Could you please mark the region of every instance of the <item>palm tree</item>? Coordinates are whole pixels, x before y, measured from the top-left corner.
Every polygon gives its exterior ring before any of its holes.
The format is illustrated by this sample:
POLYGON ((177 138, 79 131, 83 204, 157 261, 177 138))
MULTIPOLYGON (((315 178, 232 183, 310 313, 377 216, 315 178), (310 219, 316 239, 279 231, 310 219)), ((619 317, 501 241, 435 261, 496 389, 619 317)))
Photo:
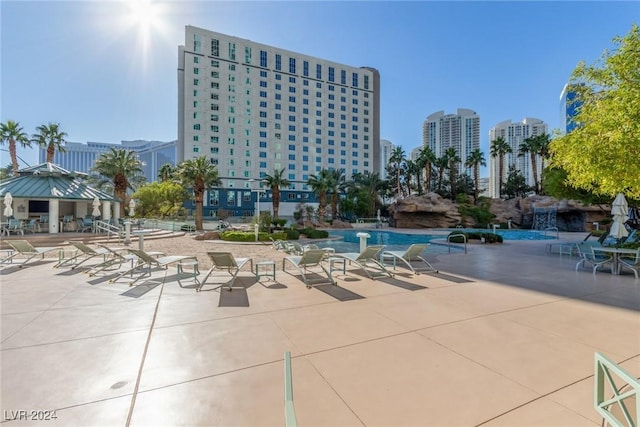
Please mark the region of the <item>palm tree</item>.
POLYGON ((9 120, 5 123, 0 123, 0 143, 3 145, 8 142, 8 148, 12 164, 12 170, 15 175, 19 168, 17 152, 16 147, 16 143, 19 143, 24 148, 32 146, 28 136, 23 130, 19 123, 9 120))
POLYGON ((419 153, 418 159, 419 163, 425 170, 425 192, 431 191, 431 181, 432 169, 433 165, 436 160, 435 154, 433 152, 428 146, 424 146, 419 153))
POLYGON ((64 137, 68 137, 66 133, 61 131, 59 123, 50 123, 47 125, 41 125, 36 128, 37 133, 32 136, 32 141, 42 147, 46 147, 46 163, 52 163, 53 161, 56 150, 62 153, 66 151, 63 145, 67 143, 64 137))
POLYGON ((537 161, 537 157, 539 150, 539 145, 538 140, 536 136, 532 136, 524 139, 523 141, 519 146, 519 151, 518 156, 523 157, 529 154, 530 161, 533 175, 534 183, 534 189, 538 194, 539 190, 538 181, 537 161))
POLYGON ((396 175, 396 179, 397 197, 400 197, 401 191, 401 173, 402 165, 405 160, 405 153, 401 146, 396 146, 392 151, 389 160, 390 163, 394 164, 396 175))
POLYGON ((406 160, 405 163, 404 176, 404 180, 406 184, 407 191, 409 196, 411 196, 412 181, 415 176, 416 182, 418 194, 421 194, 422 190, 421 183, 421 179, 422 167, 415 161, 410 160, 406 160))
POLYGON ((290 186, 291 184, 284 176, 285 169, 278 170, 274 170, 274 175, 265 175, 264 180, 267 186, 271 188, 272 194, 272 200, 273 210, 274 214, 273 219, 278 219, 279 212, 280 196, 280 188, 285 188, 290 186))
POLYGON ((503 137, 499 136, 495 140, 491 141, 490 152, 491 157, 498 158, 498 164, 499 168, 498 175, 498 193, 499 199, 501 196, 502 188, 503 184, 504 168, 504 155, 512 152, 511 146, 507 143, 503 137))
POLYGON ((165 182, 173 179, 175 175, 177 170, 176 169, 173 165, 169 163, 164 163, 158 170, 158 178, 161 182, 165 182))
POLYGON ((326 215, 327 195, 330 187, 331 177, 331 172, 326 169, 322 169, 317 175, 311 174, 307 182, 307 183, 312 189, 318 197, 319 204, 318 209, 318 213, 320 221, 324 221, 326 215))
POLYGON ((457 166, 461 161, 456 149, 452 147, 446 149, 444 155, 447 160, 447 166, 449 170, 449 179, 450 183, 451 199, 455 200, 457 194, 456 190, 457 170, 457 166))
POLYGON ((331 170, 331 179, 329 187, 329 192, 331 195, 330 200, 332 219, 335 220, 338 214, 338 206, 340 198, 340 195, 344 190, 346 184, 345 181, 346 178, 344 169, 340 168, 331 170))
POLYGON ((135 190, 136 185, 144 182, 144 178, 142 164, 134 150, 117 149, 111 148, 108 152, 101 154, 96 160, 91 170, 99 175, 97 178, 97 187, 103 189, 112 185, 114 197, 120 201, 120 217, 124 217, 125 213, 125 206, 127 195, 127 190, 135 190))
POLYGON ((378 206, 381 205, 380 200, 380 195, 385 186, 388 182, 384 180, 381 180, 379 174, 366 171, 367 172, 355 174, 353 177, 353 181, 349 184, 353 187, 364 191, 369 203, 367 217, 374 217, 378 206))
POLYGON ((466 159, 465 166, 469 168, 473 168, 474 174, 474 203, 477 204, 478 197, 479 193, 479 166, 486 166, 486 161, 484 157, 484 153, 479 150, 481 149, 474 149, 466 159))
POLYGON ((551 140, 550 135, 545 133, 535 137, 537 141, 538 149, 538 154, 540 155, 541 165, 541 173, 544 175, 540 177, 540 184, 539 182, 540 190, 540 194, 543 194, 544 190, 543 188, 544 178, 545 160, 549 158, 550 153, 549 148, 551 140))
POLYGON ((205 191, 209 188, 221 184, 216 167, 210 163, 206 156, 202 156, 197 158, 186 160, 177 165, 177 174, 180 178, 184 186, 193 187, 195 205, 196 209, 195 216, 195 226, 196 230, 203 230, 203 203, 205 191))
POLYGON ((444 172, 448 166, 448 159, 445 155, 440 157, 436 158, 434 164, 436 167, 438 172, 437 191, 443 192, 442 191, 442 186, 443 182, 444 172))

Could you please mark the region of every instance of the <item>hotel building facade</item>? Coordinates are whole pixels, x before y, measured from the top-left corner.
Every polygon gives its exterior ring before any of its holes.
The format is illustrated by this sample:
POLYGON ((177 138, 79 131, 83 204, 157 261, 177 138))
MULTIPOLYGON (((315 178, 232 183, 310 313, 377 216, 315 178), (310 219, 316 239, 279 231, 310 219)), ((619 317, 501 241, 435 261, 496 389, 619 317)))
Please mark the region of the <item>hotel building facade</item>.
POLYGON ((310 176, 324 169, 344 169, 347 180, 355 173, 380 172, 380 78, 377 70, 369 67, 354 67, 191 26, 185 26, 185 45, 178 47, 178 161, 205 156, 218 170, 223 185, 207 190, 204 206, 204 216, 216 216, 218 209, 224 209, 236 216, 253 216, 258 194, 261 210, 271 209, 271 192, 262 184, 259 190, 256 184, 266 176, 283 169, 283 177, 291 182, 290 187, 281 190, 280 216, 292 216, 298 203, 316 203, 315 195, 306 183, 310 176))
POLYGON ((447 149, 454 148, 461 160, 460 173, 466 173, 473 178, 473 169, 464 167, 464 163, 471 152, 480 147, 480 117, 473 110, 458 108, 456 114, 445 114, 443 110, 432 114, 427 117, 423 124, 423 146, 427 146, 432 150, 436 157, 442 157, 447 149))
MULTIPOLYGON (((512 152, 508 153, 504 156, 503 170, 503 185, 507 178, 509 169, 512 165, 523 174, 528 186, 534 186, 533 172, 531 168, 530 152, 523 156, 519 156, 520 145, 527 138, 547 133, 547 124, 540 119, 532 118, 524 118, 522 122, 513 122, 509 120, 498 123, 489 131, 489 141, 493 141, 499 137, 502 137, 510 147, 512 152)), ((499 158, 489 155, 489 197, 494 198, 499 197, 499 158)), ((542 163, 540 156, 537 156, 537 170, 538 177, 541 177, 542 163)))

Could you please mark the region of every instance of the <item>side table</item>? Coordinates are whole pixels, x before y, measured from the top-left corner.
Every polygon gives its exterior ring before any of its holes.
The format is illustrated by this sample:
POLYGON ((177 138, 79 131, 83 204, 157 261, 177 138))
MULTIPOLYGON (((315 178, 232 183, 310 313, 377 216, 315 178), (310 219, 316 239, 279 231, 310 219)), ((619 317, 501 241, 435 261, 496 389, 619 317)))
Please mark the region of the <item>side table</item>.
POLYGON ((260 280, 261 277, 267 277, 267 278, 271 277, 275 282, 276 278, 276 265, 275 261, 266 260, 268 261, 263 261, 255 263, 255 272, 256 280, 260 280))
POLYGON ((325 259, 326 261, 329 265, 329 274, 332 278, 333 271, 342 271, 342 275, 346 274, 346 263, 347 259, 346 258, 338 257, 329 257, 325 259))
POLYGON ((196 286, 196 291, 200 283, 197 277, 199 274, 198 261, 194 259, 188 259, 179 262, 177 266, 177 281, 182 288, 181 278, 183 280, 193 280, 196 286), (185 267, 191 270, 185 271, 185 267))

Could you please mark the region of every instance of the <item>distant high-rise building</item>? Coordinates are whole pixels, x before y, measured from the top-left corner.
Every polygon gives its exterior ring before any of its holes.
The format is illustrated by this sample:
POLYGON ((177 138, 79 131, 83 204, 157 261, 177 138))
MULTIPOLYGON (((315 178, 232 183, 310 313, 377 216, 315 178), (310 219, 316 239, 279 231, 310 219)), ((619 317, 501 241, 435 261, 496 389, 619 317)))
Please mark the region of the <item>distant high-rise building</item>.
POLYGON ((380 139, 380 162, 379 175, 381 180, 385 180, 388 179, 387 167, 389 163, 389 160, 395 147, 391 141, 384 139, 380 139))
POLYGON ((580 102, 576 101, 575 85, 565 84, 560 94, 559 113, 559 118, 560 128, 563 133, 568 133, 575 129, 577 125, 575 118, 577 114, 577 111, 581 104, 580 102))
MULTIPOLYGON (((156 181, 159 168, 167 163, 176 166, 176 157, 177 141, 162 142, 158 141, 134 140, 136 141, 123 141, 119 144, 111 143, 89 142, 85 143, 69 142, 64 145, 65 152, 56 151, 52 162, 70 171, 89 173, 97 158, 111 149, 122 149, 135 151, 139 159, 143 164, 143 169, 145 177, 148 182, 156 181)), ((41 164, 46 161, 46 147, 39 147, 39 160, 41 164)))
MULTIPOLYGON (((380 171, 380 78, 377 69, 366 67, 354 67, 191 26, 185 26, 185 46, 179 46, 178 69, 178 161, 204 156, 218 169, 223 185, 209 191, 204 204, 205 215, 214 215, 221 207, 235 215, 253 215, 258 192, 253 180, 259 180, 284 168, 284 177, 291 182, 290 187, 281 191, 280 216, 292 215, 299 202, 315 202, 315 196, 306 183, 310 176, 324 169, 344 169, 348 180, 356 173, 380 171)), ((270 190, 264 189, 260 193, 263 210, 270 207, 270 190)))
POLYGON ((473 177, 473 168, 464 168, 464 163, 471 152, 480 147, 480 117, 472 110, 459 108, 456 114, 445 114, 441 111, 429 115, 423 124, 423 146, 427 146, 432 150, 436 157, 442 157, 448 148, 454 148, 461 160, 460 173, 465 173, 473 177))
MULTIPOLYGON (((522 173, 526 180, 526 184, 530 186, 534 185, 533 173, 531 170, 531 163, 530 154, 519 156, 520 146, 526 138, 547 133, 547 124, 541 120, 534 118, 526 118, 521 122, 514 123, 510 120, 501 122, 494 126, 489 132, 489 140, 493 141, 500 137, 504 139, 511 148, 511 153, 507 153, 504 157, 503 170, 503 185, 506 180, 510 165, 513 166, 522 173)), ((495 198, 499 197, 499 158, 489 156, 489 197, 495 198)), ((542 161, 537 161, 538 177, 541 177, 541 171, 542 161)))

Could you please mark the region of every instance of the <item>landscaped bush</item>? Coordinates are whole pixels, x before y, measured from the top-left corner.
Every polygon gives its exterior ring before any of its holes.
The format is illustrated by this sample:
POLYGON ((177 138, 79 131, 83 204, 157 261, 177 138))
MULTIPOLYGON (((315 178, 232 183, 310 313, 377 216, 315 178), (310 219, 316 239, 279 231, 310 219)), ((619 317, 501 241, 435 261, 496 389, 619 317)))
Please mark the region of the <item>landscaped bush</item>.
MULTIPOLYGON (((231 231, 225 231, 220 233, 220 238, 225 241, 244 242, 250 242, 255 241, 255 232, 231 231)), ((269 234, 266 232, 259 232, 258 237, 258 241, 269 241, 269 234)))
MULTIPOLYGON (((485 239, 485 243, 503 243, 503 237, 497 234, 488 232, 463 232, 455 231, 449 234, 457 235, 464 234, 468 241, 473 240, 480 240, 485 239)), ((462 236, 454 236, 449 239, 450 242, 457 243, 464 243, 462 236)))
POLYGON ((326 230, 318 230, 309 228, 304 230, 304 234, 309 238, 312 239, 318 239, 327 238, 329 234, 326 230))
POLYGON ((289 238, 286 232, 287 231, 278 231, 270 234, 270 237, 274 240, 288 240, 289 238))
POLYGON ((286 234, 286 240, 298 240, 300 235, 300 233, 298 230, 292 229, 285 229, 284 231, 286 234))

